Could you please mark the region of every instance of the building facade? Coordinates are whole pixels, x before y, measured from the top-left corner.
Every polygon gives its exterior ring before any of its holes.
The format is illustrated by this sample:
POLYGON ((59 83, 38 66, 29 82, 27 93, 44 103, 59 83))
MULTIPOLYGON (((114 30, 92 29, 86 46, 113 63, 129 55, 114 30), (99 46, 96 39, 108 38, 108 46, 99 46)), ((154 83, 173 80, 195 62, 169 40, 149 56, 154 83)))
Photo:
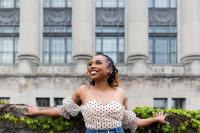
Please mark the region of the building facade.
POLYGON ((157 108, 175 108, 196 109, 200 109, 200 76, 200 17, 199 0, 96 0, 0 0, 0 95, 0 102, 31 104, 41 106, 53 106, 61 104, 62 98, 66 96, 70 96, 76 88, 82 84, 88 84, 88 79, 86 73, 87 63, 96 52, 102 52, 110 56, 115 62, 120 74, 121 82, 120 87, 124 89, 129 100, 129 107, 133 108, 137 106, 151 106, 157 108))

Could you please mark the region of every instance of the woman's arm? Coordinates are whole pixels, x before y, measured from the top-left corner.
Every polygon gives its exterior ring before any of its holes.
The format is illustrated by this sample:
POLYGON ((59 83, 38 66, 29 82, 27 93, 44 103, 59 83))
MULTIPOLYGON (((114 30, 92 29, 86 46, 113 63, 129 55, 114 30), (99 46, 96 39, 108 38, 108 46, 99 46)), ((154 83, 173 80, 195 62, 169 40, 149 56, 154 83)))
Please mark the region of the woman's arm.
MULTIPOLYGON (((39 115, 43 115, 52 117, 61 115, 59 113, 59 112, 58 108, 54 107, 55 108, 47 109, 39 110, 38 107, 34 106, 29 106, 25 107, 27 108, 27 113, 24 114, 30 116, 39 115)), ((81 103, 80 96, 80 92, 83 87, 82 85, 81 87, 76 90, 73 94, 71 98, 71 100, 72 100, 78 105, 82 104, 81 103)))
POLYGON ((30 106, 26 107, 27 109, 27 113, 24 114, 30 116, 39 115, 52 116, 52 117, 57 116, 59 116, 59 114, 56 108, 49 109, 39 110, 38 107, 34 106, 30 106))
POLYGON ((161 112, 155 117, 144 119, 138 119, 137 124, 137 126, 142 127, 150 125, 156 122, 163 123, 167 123, 168 124, 167 120, 166 122, 165 119, 167 115, 168 114, 163 114, 163 112, 161 112))

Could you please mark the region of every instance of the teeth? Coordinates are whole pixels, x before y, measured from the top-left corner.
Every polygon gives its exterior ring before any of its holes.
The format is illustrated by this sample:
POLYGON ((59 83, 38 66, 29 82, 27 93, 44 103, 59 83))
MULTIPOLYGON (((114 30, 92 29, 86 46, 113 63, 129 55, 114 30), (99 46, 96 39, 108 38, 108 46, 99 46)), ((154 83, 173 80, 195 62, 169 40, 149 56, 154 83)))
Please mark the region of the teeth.
POLYGON ((91 74, 96 74, 98 72, 94 71, 91 71, 91 74))

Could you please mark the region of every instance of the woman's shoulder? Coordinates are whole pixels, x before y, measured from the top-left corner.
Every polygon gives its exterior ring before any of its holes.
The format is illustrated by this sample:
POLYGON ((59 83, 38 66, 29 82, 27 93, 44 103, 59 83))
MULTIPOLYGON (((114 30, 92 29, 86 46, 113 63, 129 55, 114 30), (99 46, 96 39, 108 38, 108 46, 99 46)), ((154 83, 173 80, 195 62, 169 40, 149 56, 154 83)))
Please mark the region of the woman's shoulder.
POLYGON ((124 89, 118 87, 117 89, 116 87, 116 91, 119 93, 124 95, 125 93, 124 89))
POLYGON ((76 91, 76 92, 82 93, 89 89, 91 87, 88 85, 81 85, 76 91))

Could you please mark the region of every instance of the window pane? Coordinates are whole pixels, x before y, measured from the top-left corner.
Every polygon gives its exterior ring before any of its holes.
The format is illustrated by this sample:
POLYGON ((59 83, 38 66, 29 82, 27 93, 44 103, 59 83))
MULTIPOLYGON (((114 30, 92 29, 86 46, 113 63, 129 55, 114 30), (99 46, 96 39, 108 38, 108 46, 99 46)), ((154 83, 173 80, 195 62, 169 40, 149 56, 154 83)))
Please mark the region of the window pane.
POLYGON ((170 7, 172 8, 176 8, 177 6, 176 2, 178 1, 174 0, 170 0, 170 7))
POLYGON ((67 52, 71 52, 72 50, 72 42, 71 38, 67 38, 67 52))
POLYGON ((101 7, 102 0, 96 0, 96 7, 101 7))
POLYGON ((66 5, 65 4, 65 0, 52 0, 52 7, 65 7, 66 5))
POLYGON ((65 52, 65 39, 63 38, 52 38, 52 45, 51 43, 52 50, 51 48, 52 51, 50 52, 65 52))
POLYGON ((117 0, 103 0, 103 7, 117 7, 117 0))
POLYGON ((119 7, 125 7, 125 1, 123 0, 117 0, 119 1, 118 6, 119 7))
POLYGON ((45 38, 43 39, 44 43, 44 47, 43 51, 48 52, 50 51, 49 44, 50 46, 49 38, 45 38))
POLYGON ((54 98, 54 106, 61 105, 62 105, 63 98, 54 98))
POLYGON ((13 53, 0 53, 0 63, 3 64, 12 64, 13 62, 13 53))
POLYGON ((154 41, 156 41, 155 44, 156 42, 155 48, 156 52, 167 52, 167 47, 169 44, 169 40, 164 38, 158 38, 154 41))
POLYGON ((53 64, 62 64, 66 62, 64 62, 65 60, 65 54, 63 53, 52 53, 51 57, 52 55, 51 60, 53 64))
POLYGON ((119 40, 119 52, 124 52, 124 37, 120 37, 119 40))
POLYGON ((43 53, 44 55, 43 61, 45 64, 49 64, 50 63, 49 60, 49 53, 43 53))
POLYGON ((172 98, 172 108, 179 109, 184 109, 185 107, 185 98, 172 98))
POLYGON ((67 53, 67 60, 68 64, 70 62, 72 62, 72 54, 71 53, 67 53))
POLYGON ((113 63, 117 63, 117 57, 116 53, 110 53, 105 52, 103 53, 107 55, 115 62, 113 63))
POLYGON ((149 63, 153 63, 153 53, 151 53, 149 52, 148 58, 149 57, 148 61, 149 63))
POLYGON ((101 48, 101 43, 102 45, 101 40, 101 38, 98 38, 97 36, 96 41, 96 52, 101 52, 102 51, 101 48))
POLYGON ((117 62, 115 63, 123 63, 124 61, 124 52, 118 52, 117 55, 117 62))
POLYGON ((67 7, 72 7, 72 0, 67 0, 67 7))
POLYGON ((148 42, 149 40, 149 48, 148 46, 149 52, 153 52, 154 51, 153 46, 153 39, 149 38, 148 42))
POLYGON ((14 0, 1 0, 1 8, 14 8, 14 0))
POLYGON ((117 42, 116 38, 112 37, 104 37, 103 40, 103 52, 116 52, 117 51, 117 47, 116 46, 117 42))
POLYGON ((167 107, 167 98, 154 98, 154 108, 166 109, 167 107))
POLYGON ((151 8, 153 7, 153 0, 148 0, 148 7, 151 8))
POLYGON ((155 7, 160 8, 164 8, 169 7, 169 0, 155 0, 155 7))
POLYGON ((42 107, 46 107, 50 106, 50 102, 48 101, 51 99, 47 98, 36 98, 36 102, 37 106, 42 107))
POLYGON ((172 53, 171 56, 171 63, 173 64, 177 63, 177 54, 176 53, 172 53))
POLYGON ((157 61, 154 63, 161 64, 167 64, 168 62, 167 54, 163 53, 156 53, 155 61, 157 61))
POLYGON ((50 0, 44 0, 43 3, 44 1, 43 5, 44 3, 44 7, 50 7, 50 0))

